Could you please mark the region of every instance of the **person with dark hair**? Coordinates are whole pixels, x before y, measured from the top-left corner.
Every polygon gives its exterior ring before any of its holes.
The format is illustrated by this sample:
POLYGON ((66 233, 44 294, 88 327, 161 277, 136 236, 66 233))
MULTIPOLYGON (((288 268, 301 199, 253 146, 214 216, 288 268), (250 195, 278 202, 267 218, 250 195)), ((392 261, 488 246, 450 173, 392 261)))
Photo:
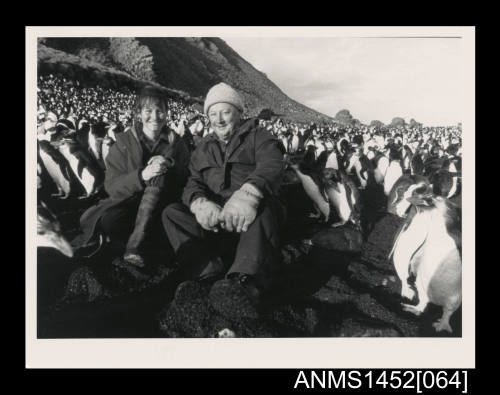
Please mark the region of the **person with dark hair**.
POLYGON ((189 152, 181 138, 166 125, 167 113, 167 103, 161 92, 151 87, 146 87, 138 95, 134 110, 134 124, 122 133, 116 134, 116 143, 111 147, 106 159, 106 170, 104 187, 109 197, 86 211, 80 221, 84 236, 84 244, 97 235, 106 236, 114 247, 125 254, 123 260, 126 264, 144 267, 144 241, 161 239, 163 243, 167 242, 160 220, 162 210, 169 203, 179 200, 188 175, 189 152))
POLYGON ((206 290, 210 289, 209 296, 215 309, 224 314, 235 314, 242 311, 252 315, 258 313, 262 294, 269 290, 280 269, 280 233, 285 216, 284 207, 278 199, 278 192, 284 173, 283 152, 280 148, 280 142, 267 131, 259 127, 259 120, 255 118, 242 121, 243 101, 239 93, 225 83, 220 83, 211 88, 207 95, 204 109, 214 131, 200 141, 191 156, 189 179, 182 196, 182 202, 169 205, 162 214, 165 229, 176 254, 179 267, 185 279, 193 280, 206 290))

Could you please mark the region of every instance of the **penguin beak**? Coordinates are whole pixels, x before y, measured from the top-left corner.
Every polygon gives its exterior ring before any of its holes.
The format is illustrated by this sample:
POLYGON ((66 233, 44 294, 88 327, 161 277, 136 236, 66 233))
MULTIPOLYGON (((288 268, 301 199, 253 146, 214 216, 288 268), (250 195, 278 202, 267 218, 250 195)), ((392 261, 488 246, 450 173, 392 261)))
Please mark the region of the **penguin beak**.
POLYGON ((416 206, 430 206, 429 202, 428 200, 432 197, 429 195, 419 195, 415 196, 412 196, 407 198, 407 201, 416 206))

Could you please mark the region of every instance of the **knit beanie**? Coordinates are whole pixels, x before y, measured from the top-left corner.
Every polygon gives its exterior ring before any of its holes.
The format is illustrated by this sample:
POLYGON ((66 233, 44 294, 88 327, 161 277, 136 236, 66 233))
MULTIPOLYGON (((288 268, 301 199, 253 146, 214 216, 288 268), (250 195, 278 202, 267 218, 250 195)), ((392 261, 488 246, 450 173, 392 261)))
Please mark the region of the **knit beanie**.
POLYGON ((232 88, 232 87, 225 83, 221 82, 210 89, 207 94, 204 106, 204 111, 205 115, 208 115, 208 111, 210 107, 214 104, 219 103, 227 103, 231 104, 237 108, 242 112, 244 111, 244 105, 243 100, 237 91, 232 88))

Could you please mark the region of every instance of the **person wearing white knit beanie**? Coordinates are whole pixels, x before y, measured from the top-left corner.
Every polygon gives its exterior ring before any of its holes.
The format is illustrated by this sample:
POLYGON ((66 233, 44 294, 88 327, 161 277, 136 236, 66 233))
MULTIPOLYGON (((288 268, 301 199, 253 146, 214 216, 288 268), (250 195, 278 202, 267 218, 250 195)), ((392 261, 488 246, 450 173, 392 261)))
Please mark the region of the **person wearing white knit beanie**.
POLYGON ((280 141, 269 132, 260 126, 257 118, 243 119, 244 103, 240 94, 226 83, 219 83, 208 91, 205 102, 204 111, 214 132, 201 139, 192 154, 190 164, 191 175, 184 190, 181 204, 173 204, 166 208, 162 215, 164 228, 176 253, 179 266, 187 277, 209 286, 209 295, 213 308, 226 315, 238 314, 254 318, 259 309, 261 295, 268 290, 280 267, 280 231, 285 219, 285 208, 277 197, 284 173, 283 153, 280 141))
POLYGON ((237 91, 227 84, 222 82, 211 88, 207 94, 204 106, 204 112, 208 117, 213 128, 219 139, 226 143, 228 142, 233 132, 239 123, 241 119, 244 108, 243 100, 237 91))

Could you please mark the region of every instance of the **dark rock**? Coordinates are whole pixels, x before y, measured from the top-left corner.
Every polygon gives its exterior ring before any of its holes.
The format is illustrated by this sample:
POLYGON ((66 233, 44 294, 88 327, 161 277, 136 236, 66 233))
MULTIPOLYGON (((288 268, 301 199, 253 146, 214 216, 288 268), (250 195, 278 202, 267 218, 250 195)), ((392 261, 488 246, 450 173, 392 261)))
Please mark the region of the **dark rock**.
POLYGON ((394 313, 379 303, 369 294, 361 294, 356 300, 356 307, 367 316, 386 323, 398 328, 404 336, 418 336, 419 332, 419 328, 414 319, 405 319, 394 313))
POLYGON ((218 337, 221 330, 228 329, 232 331, 236 337, 275 337, 277 334, 271 330, 263 319, 252 319, 241 315, 234 318, 229 318, 216 311, 211 304, 208 297, 209 289, 202 286, 197 281, 186 281, 180 285, 176 292, 174 300, 160 313, 159 318, 160 329, 163 334, 168 337, 195 337, 199 338, 218 337))
POLYGON ((341 327, 339 336, 342 337, 401 337, 401 333, 395 329, 390 327, 373 327, 367 322, 359 322, 349 318, 343 322, 341 327))
POLYGON ((344 226, 332 228, 328 228, 320 231, 313 236, 311 240, 313 245, 330 250, 349 252, 360 252, 363 241, 361 232, 355 229, 353 229, 351 225, 344 225, 344 226))
POLYGON ((321 288, 313 295, 312 294, 312 298, 319 301, 331 304, 337 304, 344 303, 350 301, 355 298, 357 294, 347 283, 336 276, 332 276, 326 285, 321 288))
POLYGON ((387 270, 392 271, 392 265, 389 258, 390 253, 394 244, 395 239, 399 231, 404 223, 404 219, 392 214, 386 214, 375 224, 374 228, 369 235, 367 240, 362 247, 361 255, 361 259, 370 263, 383 270, 387 270))
POLYGON ((110 296, 109 291, 105 290, 101 283, 89 267, 85 266, 75 270, 70 276, 66 288, 64 300, 82 298, 87 301, 90 302, 102 297, 110 296))
POLYGON ((309 306, 297 305, 286 305, 274 310, 270 313, 269 317, 275 327, 279 328, 280 336, 291 337, 315 336, 320 319, 316 310, 309 306))
POLYGON ((382 271, 375 267, 365 262, 354 261, 349 264, 348 269, 351 280, 355 280, 358 284, 362 284, 364 289, 377 290, 388 294, 389 297, 395 297, 401 292, 401 283, 395 272, 394 267, 390 268, 391 272, 386 271, 382 271))
POLYGON ((260 316, 259 311, 261 307, 257 304, 261 301, 256 299, 239 282, 237 279, 224 279, 216 282, 210 291, 209 298, 211 304, 215 310, 224 316, 233 319, 245 318, 256 319, 260 316))

